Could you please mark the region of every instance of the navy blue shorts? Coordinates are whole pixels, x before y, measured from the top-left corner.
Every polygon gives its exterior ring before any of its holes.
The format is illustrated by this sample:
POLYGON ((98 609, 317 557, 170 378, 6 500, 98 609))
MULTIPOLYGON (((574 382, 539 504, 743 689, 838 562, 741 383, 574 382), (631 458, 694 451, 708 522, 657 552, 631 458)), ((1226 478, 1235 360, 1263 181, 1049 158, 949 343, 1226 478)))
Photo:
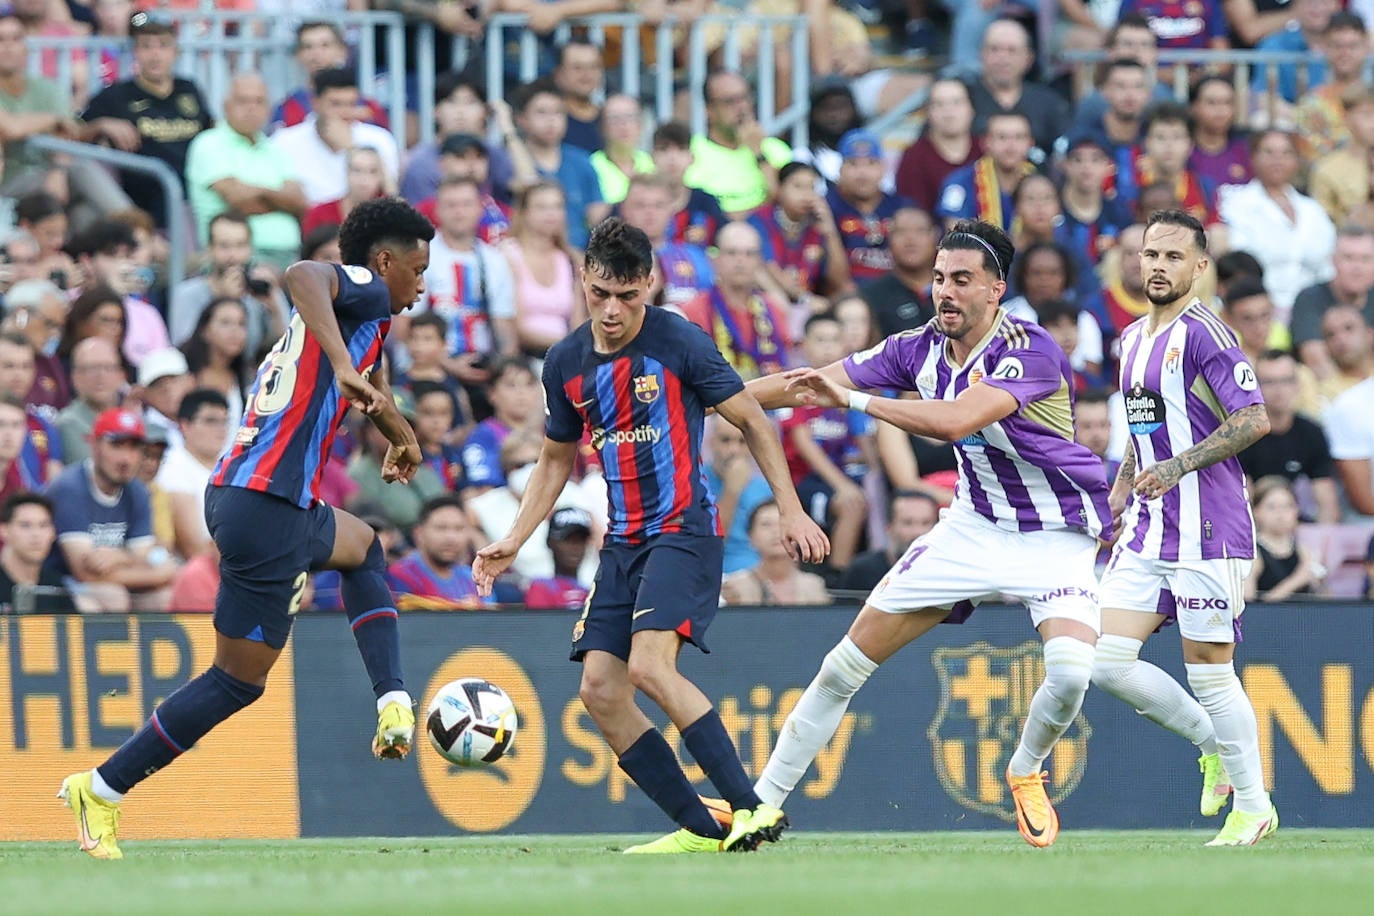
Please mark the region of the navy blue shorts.
POLYGON ((220 552, 221 583, 216 600, 214 622, 216 630, 228 637, 253 639, 280 650, 284 647, 312 569, 322 568, 334 549, 336 523, 332 507, 318 502, 307 510, 278 497, 239 487, 210 485, 206 489, 205 514, 211 536, 220 552))
POLYGON ((669 533, 656 536, 638 545, 609 543, 601 549, 599 567, 582 615, 573 628, 571 659, 580 662, 587 651, 602 650, 628 661, 633 633, 642 630, 672 630, 705 652, 710 652, 702 639, 714 617, 719 603, 723 554, 723 538, 669 533))

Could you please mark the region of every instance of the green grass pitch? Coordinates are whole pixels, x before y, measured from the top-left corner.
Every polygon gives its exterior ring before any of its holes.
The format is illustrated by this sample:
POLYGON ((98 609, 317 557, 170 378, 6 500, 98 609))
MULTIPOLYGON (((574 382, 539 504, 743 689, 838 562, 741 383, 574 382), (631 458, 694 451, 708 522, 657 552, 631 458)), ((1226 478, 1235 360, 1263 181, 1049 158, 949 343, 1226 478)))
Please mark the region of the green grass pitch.
POLYGON ((1012 830, 995 833, 809 834, 797 830, 756 854, 625 858, 619 851, 644 837, 568 836, 126 843, 123 862, 99 862, 83 856, 72 843, 0 843, 0 912, 19 914, 342 914, 346 913, 543 914, 823 914, 833 916, 881 914, 1115 916, 1126 914, 1366 914, 1374 912, 1374 831, 1281 829, 1275 837, 1251 849, 1202 849, 1210 834, 1199 831, 1064 832, 1051 850, 1033 850, 1012 830))

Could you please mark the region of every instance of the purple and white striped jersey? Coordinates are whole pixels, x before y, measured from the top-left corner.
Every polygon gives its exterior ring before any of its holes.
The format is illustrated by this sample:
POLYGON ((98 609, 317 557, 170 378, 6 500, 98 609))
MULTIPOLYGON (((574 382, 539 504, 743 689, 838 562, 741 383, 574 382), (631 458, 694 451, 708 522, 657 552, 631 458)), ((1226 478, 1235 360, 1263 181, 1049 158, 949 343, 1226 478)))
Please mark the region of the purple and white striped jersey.
MULTIPOLYGON (((1148 335, 1145 316, 1129 325, 1120 337, 1121 366, 1120 379, 1138 474, 1154 464, 1182 453, 1211 435, 1230 414, 1246 406, 1263 404, 1255 372, 1230 329, 1196 298, 1173 322, 1148 335)), ((1129 550, 1147 558, 1174 561, 1254 557, 1254 529, 1243 472, 1237 458, 1233 457, 1186 476, 1160 499, 1144 500, 1132 493, 1122 519, 1123 528, 1117 549, 1129 550)))
POLYGON ((945 339, 934 319, 922 328, 890 336, 874 347, 845 359, 844 369, 858 388, 884 388, 918 392, 924 400, 951 400, 979 381, 1012 393, 1019 406, 1012 414, 955 443, 959 477, 954 508, 973 511, 1005 529, 1024 531, 1072 529, 1098 536, 1111 522, 1102 460, 1073 440, 1072 371, 1066 356, 1046 331, 1034 324, 1015 319, 1000 309, 995 324, 961 367, 950 362, 945 339))

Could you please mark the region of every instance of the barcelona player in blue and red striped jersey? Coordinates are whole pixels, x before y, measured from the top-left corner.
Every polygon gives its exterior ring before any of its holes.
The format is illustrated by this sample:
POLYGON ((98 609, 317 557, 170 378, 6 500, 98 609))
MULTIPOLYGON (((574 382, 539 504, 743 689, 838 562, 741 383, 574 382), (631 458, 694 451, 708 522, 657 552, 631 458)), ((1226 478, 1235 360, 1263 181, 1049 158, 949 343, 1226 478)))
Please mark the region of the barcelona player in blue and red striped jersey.
POLYGON ((98 858, 123 858, 115 837, 121 799, 128 790, 173 761, 217 725, 261 697, 268 674, 283 649, 313 569, 340 569, 343 603, 377 698, 379 724, 372 748, 376 757, 401 758, 409 752, 415 718, 401 676, 396 606, 386 582, 384 550, 369 524, 320 500, 318 487, 336 432, 350 405, 366 414, 391 443, 381 469, 384 480, 408 482, 422 460, 420 448, 379 369, 383 340, 393 318, 421 294, 433 229, 422 215, 400 199, 384 198, 361 203, 344 221, 339 240, 345 267, 304 260, 289 267, 284 284, 295 309, 287 329, 265 359, 247 397, 243 423, 213 472, 206 494, 205 518, 220 555, 221 582, 215 609, 216 648, 212 667, 170 695, 152 714, 147 724, 99 767, 66 778, 60 793, 75 813, 81 849, 98 858))
POLYGON ((716 507, 705 482, 701 451, 704 416, 710 408, 741 429, 781 507, 785 541, 805 560, 818 561, 829 549, 824 533, 806 516, 792 486, 780 444, 769 420, 704 332, 670 311, 645 306, 655 264, 650 240, 644 232, 612 217, 598 225, 591 234, 581 278, 591 319, 549 350, 543 372, 547 406, 546 439, 509 535, 478 552, 473 576, 484 595, 551 509, 574 465, 583 431, 589 429, 608 483, 609 525, 593 590, 573 631, 572 658, 583 663, 580 697, 625 771, 681 829, 654 842, 629 849, 633 853, 747 851, 779 836, 787 823, 782 811, 762 804, 749 783, 732 740, 707 697, 677 670, 677 658, 684 641, 706 651, 704 635, 718 605, 723 543, 716 507), (732 827, 722 827, 695 793, 669 744, 635 703, 636 688, 653 700, 679 728, 685 747, 734 811, 732 827))

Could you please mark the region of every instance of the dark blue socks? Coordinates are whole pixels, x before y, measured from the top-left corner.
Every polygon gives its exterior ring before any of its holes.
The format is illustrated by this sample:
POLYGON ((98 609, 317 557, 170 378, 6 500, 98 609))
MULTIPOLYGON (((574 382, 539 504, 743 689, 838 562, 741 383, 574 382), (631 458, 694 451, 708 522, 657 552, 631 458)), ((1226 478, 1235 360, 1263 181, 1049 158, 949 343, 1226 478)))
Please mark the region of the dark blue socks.
POLYGON ((737 752, 716 710, 712 709, 681 732, 684 745, 716 789, 734 810, 756 808, 761 802, 745 772, 737 752))
POLYGON ((386 693, 404 689, 401 671, 398 618, 394 600, 385 578, 385 555, 379 540, 374 538, 363 564, 358 568, 341 572, 341 596, 359 651, 371 680, 375 696, 380 698, 386 693))
POLYGON ((671 748, 658 730, 650 728, 642 735, 620 756, 618 765, 674 822, 701 836, 724 839, 727 832, 715 819, 700 799, 681 769, 671 748))

